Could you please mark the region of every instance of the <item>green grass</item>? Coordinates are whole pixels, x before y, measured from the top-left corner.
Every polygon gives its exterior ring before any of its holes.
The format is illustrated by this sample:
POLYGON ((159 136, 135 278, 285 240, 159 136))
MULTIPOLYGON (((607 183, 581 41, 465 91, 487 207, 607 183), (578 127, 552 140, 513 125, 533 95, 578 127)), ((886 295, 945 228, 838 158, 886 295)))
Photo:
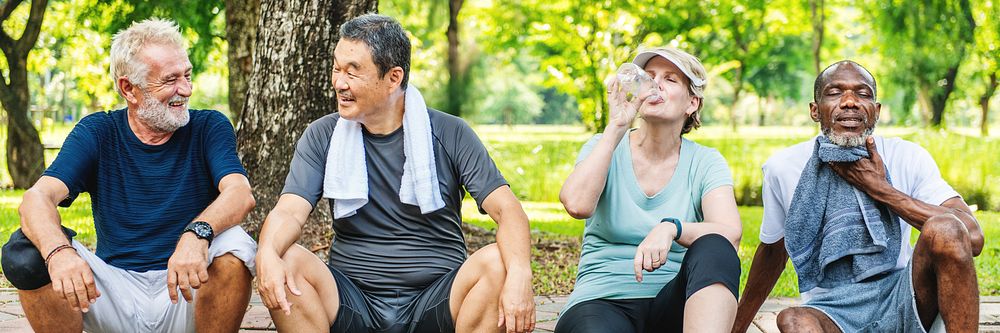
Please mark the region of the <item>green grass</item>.
MULTIPOLYGON (((89 194, 83 193, 76 199, 71 207, 67 208, 58 208, 63 225, 76 231, 77 235, 74 239, 92 248, 96 242, 96 237, 91 209, 91 202, 89 194)), ((20 205, 24 190, 0 190, 0 241, 6 243, 12 233, 20 227, 20 218, 16 208, 20 205)))
MULTIPOLYGON (((59 146, 72 129, 72 124, 55 123, 47 120, 39 133, 43 144, 59 146)), ((7 167, 6 153, 7 131, 7 127, 4 122, 4 126, 0 126, 0 188, 5 187, 9 187, 12 183, 7 167)), ((58 152, 57 150, 46 149, 44 153, 44 162, 46 166, 54 160, 58 152)), ((5 217, 0 214, 0 218, 5 217)))
MULTIPOLYGON (((592 135, 577 127, 563 126, 477 126, 476 130, 482 138, 490 153, 520 199, 526 201, 557 202, 559 188, 572 170, 579 149, 592 135)), ((932 155, 940 169, 943 178, 965 197, 968 202, 982 210, 1000 211, 1000 157, 1000 139, 975 137, 943 131, 931 131, 900 128, 878 128, 878 135, 901 137, 921 145, 932 155)), ((815 128, 797 127, 767 127, 743 128, 734 133, 723 127, 708 127, 696 130, 686 137, 703 145, 718 149, 727 160, 733 175, 737 202, 741 205, 762 205, 760 196, 762 183, 761 165, 776 151, 811 138, 816 132, 815 128)))

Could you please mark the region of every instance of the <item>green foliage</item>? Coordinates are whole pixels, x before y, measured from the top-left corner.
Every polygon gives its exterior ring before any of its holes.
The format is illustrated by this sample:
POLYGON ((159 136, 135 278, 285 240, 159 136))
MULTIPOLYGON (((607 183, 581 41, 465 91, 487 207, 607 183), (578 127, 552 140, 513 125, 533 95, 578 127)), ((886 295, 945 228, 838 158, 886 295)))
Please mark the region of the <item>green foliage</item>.
MULTIPOLYGON (((477 130, 516 195, 522 200, 557 202, 559 188, 571 171, 579 149, 592 135, 576 127, 523 126, 519 127, 477 126, 477 130)), ((927 149, 937 163, 943 178, 971 204, 983 210, 1000 211, 1000 172, 995 168, 1000 162, 1000 141, 994 138, 985 139, 943 131, 931 131, 896 128, 878 128, 877 134, 887 136, 898 136, 916 143, 927 149)), ((733 175, 737 202, 741 205, 762 205, 761 190, 763 182, 760 168, 769 157, 779 150, 809 139, 817 134, 815 128, 747 128, 735 133, 717 125, 696 130, 686 137, 700 144, 717 149, 727 160, 733 175)))
MULTIPOLYGON (((186 39, 192 42, 191 59, 196 71, 195 90, 191 103, 195 108, 212 108, 226 111, 227 81, 228 70, 225 64, 224 18, 220 13, 221 7, 208 7, 212 2, 192 2, 191 6, 171 7, 165 3, 145 1, 132 1, 65 0, 50 2, 39 38, 28 60, 29 79, 33 111, 31 116, 41 129, 53 120, 71 119, 76 120, 89 113, 117 108, 124 104, 114 89, 114 81, 109 74, 109 51, 111 36, 120 29, 127 27, 134 20, 140 20, 152 15, 177 20, 186 39)), ((13 13, 11 22, 24 21, 28 15, 20 9, 13 13)), ((0 61, 1 68, 6 69, 5 62, 0 61)))
POLYGON ((584 124, 593 129, 603 128, 606 120, 604 78, 631 54, 641 38, 636 32, 637 17, 632 13, 641 13, 648 5, 603 1, 549 1, 543 2, 511 1, 496 9, 495 19, 484 26, 486 50, 509 57, 525 56, 519 50, 526 49, 540 61, 537 72, 545 73, 542 86, 552 87, 575 98, 579 106, 584 124), (504 31, 524 31, 524 34, 503 34, 504 31))
POLYGON ((68 0, 52 2, 45 18, 39 40, 28 61, 29 79, 33 94, 32 105, 44 113, 34 115, 36 119, 40 120, 46 117, 58 120, 68 117, 77 120, 83 115, 92 111, 108 109, 119 103, 113 87, 113 81, 108 73, 110 65, 106 47, 110 42, 110 36, 102 34, 92 29, 95 21, 88 19, 79 20, 83 12, 89 6, 94 5, 95 0, 68 0))
MULTIPOLYGON (((466 1, 458 18, 460 66, 465 71, 462 95, 450 91, 447 58, 448 2, 441 0, 426 1, 380 0, 380 12, 396 17, 413 36, 412 79, 420 87, 431 106, 444 110, 458 101, 468 120, 481 123, 582 123, 592 131, 601 131, 606 115, 603 81, 618 64, 629 60, 641 46, 672 45, 699 55, 710 74, 702 120, 706 125, 723 123, 781 125, 810 125, 808 118, 785 111, 809 101, 813 74, 811 57, 812 33, 808 2, 799 0, 625 1, 466 1)), ((857 60, 871 69, 879 81, 880 98, 886 106, 883 118, 895 125, 913 125, 928 121, 930 116, 911 113, 917 100, 935 104, 915 76, 938 77, 925 81, 938 88, 940 71, 960 55, 958 45, 976 45, 960 63, 948 112, 948 124, 966 126, 979 122, 978 102, 998 55, 997 8, 995 1, 979 0, 942 0, 917 3, 896 1, 854 3, 827 1, 822 65, 845 58, 857 60), (975 20, 975 30, 961 19, 968 16, 975 20)), ((191 59, 196 68, 194 107, 227 110, 223 0, 160 2, 144 0, 63 0, 50 3, 39 42, 28 61, 34 109, 32 119, 74 117, 122 105, 108 78, 107 48, 112 34, 135 20, 156 16, 177 20, 191 44, 191 59)), ((4 24, 12 31, 24 22, 27 11, 19 7, 4 24)), ((0 58, 0 72, 6 67, 0 58)))
POLYGON ((477 81, 477 87, 471 96, 475 102, 467 104, 474 106, 469 117, 477 123, 494 124, 530 124, 535 122, 535 118, 539 116, 545 106, 545 102, 537 92, 533 82, 538 76, 523 72, 524 67, 516 63, 503 66, 499 70, 486 72, 478 70, 473 74, 482 73, 485 79, 477 81), (513 72, 521 75, 508 75, 513 72))
POLYGON ((568 95, 560 92, 553 88, 544 88, 541 93, 544 104, 540 114, 536 119, 536 124, 572 124, 579 123, 580 117, 575 99, 568 95))
MULTIPOLYGON (((219 47, 225 35, 224 21, 221 14, 224 8, 224 1, 218 0, 178 0, 167 2, 144 0, 114 0, 96 2, 87 7, 81 17, 95 21, 95 29, 107 35, 111 35, 130 26, 134 23, 150 18, 155 17, 173 20, 178 23, 185 38, 192 42, 190 46, 190 56, 194 73, 200 73, 206 69, 207 62, 205 60, 213 49, 219 47)), ((106 38, 103 46, 107 50, 110 46, 110 38, 106 38)))
POLYGON ((988 73, 991 71, 994 73, 1000 72, 1000 3, 984 0, 974 2, 976 23, 975 38, 975 48, 976 54, 982 58, 982 72, 988 73))
MULTIPOLYGON (((975 23, 971 6, 968 0, 939 0, 914 2, 898 1, 880 1, 872 5, 871 10, 875 17, 876 41, 880 46, 879 51, 887 61, 889 76, 909 96, 916 95, 931 125, 940 127, 944 108, 955 85, 955 78, 960 65, 968 54, 968 49, 974 38, 975 23), (904 58, 906 61, 891 61, 904 58)), ((903 108, 908 108, 910 104, 904 104, 903 108)))

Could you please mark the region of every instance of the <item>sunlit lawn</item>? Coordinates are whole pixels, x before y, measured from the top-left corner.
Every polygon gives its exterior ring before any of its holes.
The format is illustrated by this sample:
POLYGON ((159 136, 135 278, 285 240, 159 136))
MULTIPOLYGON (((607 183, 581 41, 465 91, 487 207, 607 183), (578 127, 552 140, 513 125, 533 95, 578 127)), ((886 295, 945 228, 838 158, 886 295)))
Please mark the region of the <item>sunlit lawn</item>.
MULTIPOLYGON (((491 155, 519 198, 526 201, 557 202, 559 188, 571 171, 579 149, 592 135, 579 127, 563 126, 476 126, 476 130, 484 140, 491 155)), ((984 210, 1000 211, 1000 138, 994 137, 986 138, 964 135, 949 131, 933 131, 891 127, 877 129, 877 135, 896 136, 915 142, 925 148, 935 160, 944 179, 969 201, 984 210)), ((726 159, 732 172, 737 200, 740 205, 759 206, 762 182, 761 165, 776 151, 811 138, 816 134, 816 129, 808 127, 746 127, 734 132, 724 127, 713 126, 696 130, 686 137, 703 145, 717 149, 726 159)))

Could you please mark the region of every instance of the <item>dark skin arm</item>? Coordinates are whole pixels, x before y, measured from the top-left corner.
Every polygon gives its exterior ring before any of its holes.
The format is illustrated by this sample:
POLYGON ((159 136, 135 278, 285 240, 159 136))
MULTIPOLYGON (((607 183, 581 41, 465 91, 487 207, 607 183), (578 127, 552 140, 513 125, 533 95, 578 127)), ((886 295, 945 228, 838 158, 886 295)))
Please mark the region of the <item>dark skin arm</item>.
POLYGON ((771 244, 759 243, 749 271, 748 278, 738 305, 735 321, 732 332, 746 332, 760 308, 772 290, 784 269, 788 258, 783 239, 771 244))
POLYGON ((832 163, 831 167, 839 176, 877 201, 887 206, 909 224, 921 231, 926 220, 934 216, 944 214, 952 214, 961 220, 965 226, 969 234, 974 256, 978 256, 982 251, 984 244, 984 236, 981 228, 968 205, 959 197, 950 198, 940 205, 929 204, 913 198, 908 195, 897 190, 886 180, 886 174, 883 162, 877 151, 873 138, 869 137, 865 144, 871 157, 850 163, 832 163))

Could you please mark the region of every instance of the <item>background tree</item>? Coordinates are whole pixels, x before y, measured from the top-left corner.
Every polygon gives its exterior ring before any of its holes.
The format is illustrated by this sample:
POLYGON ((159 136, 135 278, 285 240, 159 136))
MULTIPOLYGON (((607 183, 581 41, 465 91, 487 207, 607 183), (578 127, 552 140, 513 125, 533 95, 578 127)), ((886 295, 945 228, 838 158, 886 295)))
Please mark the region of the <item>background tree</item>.
POLYGON ((462 115, 462 107, 467 95, 468 86, 467 81, 468 80, 467 71, 468 66, 463 63, 459 47, 460 46, 459 31, 461 26, 458 20, 459 13, 464 3, 464 0, 448 0, 448 9, 449 20, 447 28, 448 51, 447 58, 449 77, 447 89, 446 106, 444 110, 449 113, 458 116, 462 115))
POLYGON ((716 1, 710 9, 717 14, 713 18, 713 32, 709 34, 709 43, 717 47, 701 48, 711 50, 706 56, 705 61, 718 63, 727 62, 721 57, 727 57, 732 63, 731 69, 722 74, 732 84, 732 97, 729 109, 729 120, 732 131, 736 131, 739 120, 737 113, 742 94, 747 89, 744 85, 748 73, 753 70, 747 66, 763 62, 760 58, 765 56, 767 50, 763 41, 767 40, 766 17, 768 7, 772 5, 762 0, 747 0, 743 1, 716 1))
MULTIPOLYGON (((191 42, 189 53, 190 60, 195 74, 203 72, 206 68, 206 57, 221 39, 225 38, 224 26, 215 21, 224 8, 222 0, 177 0, 169 2, 162 2, 142 0, 113 0, 111 1, 100 1, 90 6, 85 14, 89 18, 96 22, 95 28, 104 32, 110 36, 129 27, 134 23, 153 17, 168 19, 176 21, 186 39, 191 42)), ((104 49, 110 49, 110 38, 102 40, 104 49)))
POLYGON ((229 86, 228 97, 229 108, 234 119, 239 119, 246 101, 246 95, 253 66, 253 51, 257 36, 257 26, 260 15, 260 0, 225 0, 226 40, 228 44, 227 53, 229 74, 228 79, 229 86))
POLYGON ((822 68, 821 49, 822 51, 825 28, 825 16, 826 18, 825 4, 825 0, 808 0, 811 17, 811 24, 813 33, 812 38, 812 51, 815 75, 819 75, 822 68))
MULTIPOLYGON (((815 78, 807 74, 811 63, 809 53, 807 53, 809 41, 801 34, 777 34, 773 36, 766 37, 768 45, 761 57, 757 57, 747 67, 746 81, 751 85, 758 98, 758 116, 756 126, 763 126, 767 124, 768 109, 779 99, 801 99, 803 95, 802 88, 815 78)), ((771 25, 771 28, 788 27, 779 25, 771 25)))
POLYGON ((980 14, 976 16, 977 20, 974 54, 977 61, 973 68, 975 75, 980 81, 985 83, 982 92, 978 98, 978 104, 981 110, 980 121, 980 136, 989 137, 989 120, 990 102, 1000 84, 1000 35, 1000 4, 989 1, 976 1, 976 9, 980 14))
MULTIPOLYGON (((273 207, 280 195, 297 140, 308 124, 321 117, 335 111, 335 94, 331 83, 332 53, 339 38, 337 31, 342 23, 361 14, 376 11, 377 0, 358 0, 334 2, 299 0, 262 0, 261 15, 258 26, 258 39, 254 52, 253 69, 245 108, 241 118, 237 138, 240 156, 253 184, 257 207, 242 225, 255 237, 266 215, 273 207)), ((308 225, 300 242, 309 245, 329 242, 329 210, 319 207, 314 212, 314 218, 308 225)))
POLYGON ((484 40, 486 50, 510 61, 515 57, 531 56, 538 60, 538 69, 529 72, 544 74, 541 87, 556 89, 560 92, 574 97, 579 108, 582 122, 589 130, 602 131, 607 121, 605 78, 616 70, 619 64, 629 61, 640 45, 657 46, 676 40, 683 43, 683 33, 690 24, 697 23, 700 9, 696 1, 587 1, 563 1, 538 2, 515 1, 496 8, 489 26, 482 33, 488 41, 484 40), (523 49, 529 50, 528 54, 517 52, 523 49), (515 34, 509 31, 525 31, 515 34))
POLYGON ((28 188, 38 179, 44 170, 43 148, 37 131, 29 118, 29 113, 31 104, 27 68, 28 56, 38 38, 47 4, 47 0, 31 0, 29 14, 19 38, 15 38, 6 31, 7 21, 23 0, 8 0, 0 5, 0 22, 4 23, 0 30, 0 49, 3 53, 7 69, 6 74, 8 78, 3 77, 4 73, 0 70, 0 102, 6 111, 8 132, 6 146, 7 167, 15 188, 28 188))
POLYGON ((779 101, 792 100, 791 105, 795 105, 794 101, 812 96, 801 88, 810 86, 815 76, 810 73, 810 67, 816 67, 818 59, 817 49, 810 55, 810 43, 815 44, 817 40, 815 25, 803 23, 797 18, 806 16, 805 8, 793 1, 773 1, 766 5, 772 9, 765 22, 761 32, 757 32, 752 56, 746 58, 744 64, 745 70, 743 76, 756 95, 758 103, 756 122, 750 121, 760 127, 768 123, 767 118, 770 111, 779 101), (809 36, 810 28, 814 34, 809 36))
POLYGON ((934 0, 914 2, 894 1, 877 2, 871 10, 875 17, 875 37, 881 46, 879 50, 888 61, 885 65, 890 68, 890 76, 905 89, 915 88, 917 99, 930 125, 934 127, 941 126, 949 97, 956 88, 956 79, 960 66, 968 53, 968 49, 973 40, 975 25, 969 0, 934 0), (905 59, 905 61, 894 61, 898 59, 905 59))
MULTIPOLYGON (((239 119, 245 102, 247 88, 252 68, 253 47, 257 36, 257 28, 260 12, 260 0, 179 0, 171 2, 160 2, 141 0, 115 0, 89 5, 86 16, 98 23, 96 28, 109 35, 126 28, 133 23, 152 17, 161 17, 176 21, 187 38, 193 42, 190 48, 190 56, 195 76, 207 70, 210 54, 226 45, 228 89, 228 109, 233 120, 239 119)), ((109 47, 110 39, 106 39, 103 48, 109 47)))

